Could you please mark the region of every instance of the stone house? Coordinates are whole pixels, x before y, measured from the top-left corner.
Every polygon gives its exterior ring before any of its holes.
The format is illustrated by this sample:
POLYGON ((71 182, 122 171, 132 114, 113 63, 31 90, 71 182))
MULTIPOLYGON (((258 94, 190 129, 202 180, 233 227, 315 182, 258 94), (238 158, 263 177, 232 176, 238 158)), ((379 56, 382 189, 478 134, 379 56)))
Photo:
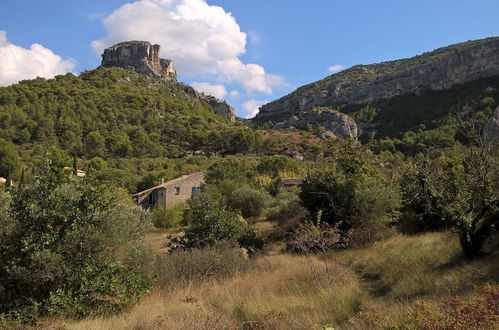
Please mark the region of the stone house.
POLYGON ((183 176, 170 181, 164 182, 159 185, 133 195, 139 205, 145 208, 152 208, 156 205, 161 205, 165 206, 174 203, 185 202, 195 194, 200 191, 200 188, 204 182, 204 173, 199 172, 192 174, 183 176))
POLYGON ((302 183, 302 179, 298 178, 280 178, 277 184, 277 190, 280 191, 283 189, 286 189, 292 187, 299 187, 302 183))

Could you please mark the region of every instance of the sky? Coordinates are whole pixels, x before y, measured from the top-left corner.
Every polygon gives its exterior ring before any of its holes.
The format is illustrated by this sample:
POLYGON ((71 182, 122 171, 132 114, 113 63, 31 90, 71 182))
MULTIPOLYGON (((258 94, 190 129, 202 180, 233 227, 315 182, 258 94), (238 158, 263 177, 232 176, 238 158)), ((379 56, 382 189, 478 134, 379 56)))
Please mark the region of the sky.
POLYGON ((499 35, 499 1, 495 0, 396 0, 213 0, 44 0, 1 0, 0 9, 0 87, 38 76, 48 78, 68 72, 76 74, 99 67, 103 48, 128 40, 147 40, 161 45, 161 57, 173 59, 180 80, 190 84, 199 90, 225 100, 236 108, 239 117, 255 116, 259 106, 289 93, 301 86, 357 64, 366 64, 409 57, 450 44, 499 35))

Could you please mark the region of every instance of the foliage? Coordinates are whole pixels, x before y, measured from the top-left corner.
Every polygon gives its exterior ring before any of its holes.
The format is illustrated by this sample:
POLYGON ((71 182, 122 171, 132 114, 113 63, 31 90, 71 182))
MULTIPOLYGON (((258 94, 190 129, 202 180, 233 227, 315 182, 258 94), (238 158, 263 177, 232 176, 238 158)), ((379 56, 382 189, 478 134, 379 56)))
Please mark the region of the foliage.
POLYGON ((151 285, 148 277, 139 273, 134 260, 130 258, 130 252, 141 244, 142 235, 149 226, 147 214, 136 206, 124 192, 87 180, 79 179, 52 171, 47 165, 42 175, 31 184, 22 185, 13 191, 11 205, 8 213, 14 224, 13 228, 3 236, 0 242, 0 277, 3 289, 0 293, 1 312, 14 316, 35 318, 39 315, 56 314, 86 315, 106 310, 118 310, 144 294, 151 285))
POLYGON ((239 245, 251 251, 263 247, 264 241, 260 234, 248 225, 245 220, 233 212, 225 209, 225 207, 218 196, 206 192, 198 194, 188 202, 189 206, 189 210, 187 216, 189 223, 189 227, 185 232, 185 236, 182 242, 180 242, 181 246, 189 248, 211 246, 223 241, 237 241, 239 245))
POLYGON ((278 194, 276 197, 272 207, 269 208, 267 212, 267 219, 271 221, 276 221, 279 223, 283 223, 294 217, 299 214, 305 212, 300 203, 300 200, 297 194, 289 191, 285 191, 278 194))
POLYGON ((300 198, 304 207, 309 211, 312 219, 317 222, 323 222, 336 225, 346 233, 352 228, 359 233, 363 231, 373 231, 373 235, 398 218, 398 210, 401 204, 400 195, 395 185, 384 178, 378 170, 369 161, 354 154, 345 153, 337 159, 334 165, 311 173, 305 178, 301 188, 300 198))
POLYGON ((281 155, 274 155, 272 156, 266 156, 261 158, 259 163, 256 168, 257 172, 261 174, 265 174, 275 178, 279 177, 279 172, 283 172, 300 173, 301 167, 298 162, 289 157, 281 155))
POLYGON ((155 227, 159 227, 168 228, 179 226, 183 219, 183 215, 185 207, 184 203, 175 203, 177 204, 166 205, 168 206, 158 205, 152 210, 151 214, 153 223, 155 227))
POLYGON ((217 161, 211 166, 207 170, 205 178, 207 184, 217 184, 224 180, 234 180, 238 182, 247 182, 254 172, 255 164, 251 159, 234 156, 230 156, 224 158, 217 161))
POLYGON ((21 165, 17 150, 14 144, 10 142, 0 138, 0 177, 8 178, 12 178, 12 175, 19 171, 21 165))
POLYGON ((11 202, 11 197, 9 193, 0 189, 0 241, 4 240, 2 239, 3 235, 7 234, 11 231, 14 224, 14 220, 10 216, 8 212, 11 202))
POLYGON ((421 157, 416 163, 413 171, 408 173, 405 194, 406 207, 417 215, 422 220, 435 226, 457 227, 461 233, 461 242, 465 254, 469 259, 480 255, 482 246, 495 229, 495 225, 499 222, 499 158, 497 154, 497 150, 486 147, 472 147, 468 149, 460 149, 432 157, 428 155, 421 157))
POLYGON ((0 88, 0 138, 22 145, 33 143, 45 145, 56 145, 71 153, 77 152, 87 158, 100 157, 148 156, 177 155, 189 149, 191 138, 198 132, 206 133, 224 131, 235 141, 229 145, 232 152, 244 152, 248 145, 237 136, 244 135, 240 129, 235 133, 226 119, 216 115, 209 105, 190 94, 183 84, 159 84, 156 80, 129 70, 118 68, 99 68, 95 70, 84 72, 77 78, 72 74, 61 75, 49 80, 39 78, 0 88))
POLYGON ((233 191, 228 201, 228 204, 231 209, 236 211, 240 211, 244 218, 252 217, 256 217, 260 216, 263 210, 266 206, 271 197, 268 193, 252 189, 252 188, 246 186, 240 188, 233 191))

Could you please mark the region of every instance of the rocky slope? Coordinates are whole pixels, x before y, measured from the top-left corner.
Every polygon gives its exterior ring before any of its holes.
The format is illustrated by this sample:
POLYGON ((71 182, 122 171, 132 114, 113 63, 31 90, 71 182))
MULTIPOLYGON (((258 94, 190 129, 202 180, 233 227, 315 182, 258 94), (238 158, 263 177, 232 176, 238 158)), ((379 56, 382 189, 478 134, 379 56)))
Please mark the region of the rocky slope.
POLYGON ((294 92, 275 101, 261 107, 259 114, 255 117, 255 121, 260 123, 270 120, 275 122, 284 120, 296 113, 307 111, 317 106, 327 106, 340 107, 344 105, 367 105, 383 100, 388 100, 398 96, 411 94, 418 95, 428 91, 434 91, 447 90, 454 86, 480 79, 499 75, 499 38, 497 37, 453 45, 435 50, 412 58, 369 65, 358 65, 311 84, 301 87, 294 92))
POLYGON ((354 120, 348 116, 339 112, 330 110, 314 110, 298 116, 293 116, 287 120, 279 123, 274 126, 274 129, 291 128, 303 129, 304 130, 310 128, 318 132, 319 137, 324 139, 327 138, 333 139, 339 136, 346 138, 356 139, 358 135, 358 127, 354 120))

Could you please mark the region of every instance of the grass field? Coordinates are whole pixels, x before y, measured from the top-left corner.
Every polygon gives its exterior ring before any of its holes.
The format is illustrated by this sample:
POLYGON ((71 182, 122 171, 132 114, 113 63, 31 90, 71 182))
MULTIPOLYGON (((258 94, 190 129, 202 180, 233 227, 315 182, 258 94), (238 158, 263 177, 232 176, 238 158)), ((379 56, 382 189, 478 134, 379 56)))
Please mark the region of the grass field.
POLYGON ((332 253, 326 262, 313 258, 284 254, 257 257, 248 269, 222 279, 209 279, 193 281, 187 285, 156 289, 143 299, 141 303, 123 314, 80 320, 51 321, 46 327, 62 329, 282 329, 394 329, 435 328, 445 317, 448 305, 464 314, 463 328, 485 329, 499 325, 499 301, 494 302, 499 295, 499 255, 494 254, 476 261, 468 262, 461 258, 457 238, 451 233, 432 233, 418 236, 408 236, 398 235, 368 248, 332 253), (479 315, 479 320, 468 320, 471 314, 479 315), (315 269, 316 279, 312 277, 311 269, 315 269))

